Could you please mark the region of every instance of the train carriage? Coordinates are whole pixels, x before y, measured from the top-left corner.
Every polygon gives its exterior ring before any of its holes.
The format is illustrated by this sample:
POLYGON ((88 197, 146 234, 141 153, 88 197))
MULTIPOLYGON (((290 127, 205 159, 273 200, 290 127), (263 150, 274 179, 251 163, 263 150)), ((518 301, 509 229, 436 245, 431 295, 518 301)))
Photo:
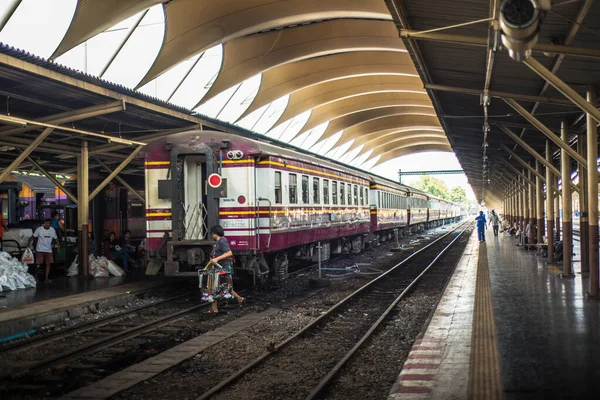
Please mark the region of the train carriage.
POLYGON ((208 261, 214 242, 209 232, 211 226, 219 224, 223 227, 236 259, 234 268, 244 270, 259 279, 269 277, 286 278, 290 258, 316 260, 318 243, 322 260, 327 260, 333 253, 360 252, 370 240, 389 238, 395 228, 410 229, 412 225, 422 229, 432 221, 443 220, 439 199, 434 199, 435 211, 429 216, 430 199, 426 193, 293 148, 220 132, 191 131, 170 136, 149 144, 145 149, 146 209, 149 256, 164 262, 165 275, 191 276, 208 261))
POLYGON ((162 248, 166 247, 165 274, 170 275, 190 275, 207 261, 213 242, 207 230, 218 222, 222 225, 239 262, 236 266, 260 277, 272 274, 282 278, 287 274, 288 256, 312 259, 316 242, 322 241, 322 258, 327 259, 331 253, 346 251, 360 252, 363 246, 362 238, 370 232, 368 175, 284 148, 219 132, 187 132, 150 144, 146 150, 147 222, 149 251, 155 256, 160 255, 162 248), (215 190, 207 184, 208 176, 218 172, 224 182, 215 190))

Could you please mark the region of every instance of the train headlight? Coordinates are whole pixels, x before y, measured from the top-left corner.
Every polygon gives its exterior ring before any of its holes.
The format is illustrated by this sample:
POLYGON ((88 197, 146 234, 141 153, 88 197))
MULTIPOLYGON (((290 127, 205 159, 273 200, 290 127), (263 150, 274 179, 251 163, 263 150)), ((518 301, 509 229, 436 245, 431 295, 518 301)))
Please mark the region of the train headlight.
POLYGON ((235 155, 233 151, 228 151, 227 154, 227 158, 230 159, 230 160, 235 158, 235 155))
POLYGON ((539 31, 541 10, 537 1, 533 0, 504 0, 501 6, 499 20, 502 31, 502 43, 508 49, 510 57, 520 62, 528 58, 531 54, 533 46, 537 43, 539 31))
POLYGON ((235 159, 241 159, 243 156, 243 152, 239 150, 238 150, 236 151, 235 152, 235 159))

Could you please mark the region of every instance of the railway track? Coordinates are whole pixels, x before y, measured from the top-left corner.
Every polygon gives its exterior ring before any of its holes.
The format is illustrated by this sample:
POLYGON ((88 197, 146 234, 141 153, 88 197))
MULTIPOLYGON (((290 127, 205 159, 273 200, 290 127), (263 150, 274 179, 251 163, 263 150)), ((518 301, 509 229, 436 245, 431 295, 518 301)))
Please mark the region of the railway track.
MULTIPOLYGON (((190 332, 186 324, 178 325, 178 321, 208 306, 208 303, 199 303, 198 294, 186 293, 143 307, 49 334, 24 343, 17 343, 9 348, 4 348, 2 354, 3 364, 15 366, 5 369, 0 379, 0 397, 14 393, 37 395, 47 394, 54 395, 63 393, 83 384, 90 383, 110 373, 142 360, 197 335, 196 331, 190 332)), ((201 315, 200 320, 209 319, 208 315, 201 315)))
POLYGON ((201 400, 214 397, 229 398, 231 389, 237 393, 261 393, 255 397, 268 398, 272 395, 279 398, 315 398, 328 388, 331 381, 358 350, 386 319, 389 314, 441 257, 472 225, 472 221, 467 221, 415 252, 383 274, 364 285, 332 307, 293 335, 276 345, 270 346, 267 351, 201 395, 197 400, 201 400), (294 368, 294 374, 287 372, 291 366, 299 364, 306 367, 294 368), (264 376, 271 376, 266 384, 264 376))

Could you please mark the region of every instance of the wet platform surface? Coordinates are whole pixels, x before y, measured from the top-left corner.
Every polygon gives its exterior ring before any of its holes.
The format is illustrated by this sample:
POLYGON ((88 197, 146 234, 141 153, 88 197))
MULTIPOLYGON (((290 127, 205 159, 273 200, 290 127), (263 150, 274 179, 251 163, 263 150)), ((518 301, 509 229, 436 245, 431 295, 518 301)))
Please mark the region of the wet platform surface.
POLYGON ((156 280, 158 277, 147 277, 143 269, 136 269, 132 274, 120 277, 99 278, 79 276, 72 277, 62 276, 51 276, 52 282, 48 283, 41 282, 34 288, 0 292, 0 313, 5 310, 15 307, 59 298, 117 286, 125 284, 149 280, 156 280))
POLYGON ((579 399, 598 398, 600 390, 600 305, 598 301, 585 298, 589 280, 579 272, 579 263, 574 264, 575 278, 567 279, 560 277, 561 265, 547 265, 546 260, 537 256, 535 251, 528 251, 516 246, 517 240, 501 233, 498 237, 488 234, 484 249, 472 237, 428 327, 415 343, 400 375, 390 394, 389 399, 465 399, 490 384, 480 384, 500 380, 496 393, 478 394, 477 398, 533 399, 579 399), (499 371, 492 361, 499 356, 499 371), (483 301, 482 297, 491 295, 491 301, 483 301), (482 307, 488 309, 481 318, 482 307), (486 322, 488 331, 480 328, 486 322))
POLYGON ((588 289, 588 278, 580 274, 578 262, 574 267, 576 275, 575 279, 565 279, 560 277, 562 265, 547 265, 546 260, 538 257, 534 251, 526 251, 515 246, 516 241, 509 237, 488 237, 487 247, 493 299, 505 394, 505 399, 523 399, 564 398, 579 399, 600 397, 600 309, 598 301, 585 299, 585 293, 588 289))

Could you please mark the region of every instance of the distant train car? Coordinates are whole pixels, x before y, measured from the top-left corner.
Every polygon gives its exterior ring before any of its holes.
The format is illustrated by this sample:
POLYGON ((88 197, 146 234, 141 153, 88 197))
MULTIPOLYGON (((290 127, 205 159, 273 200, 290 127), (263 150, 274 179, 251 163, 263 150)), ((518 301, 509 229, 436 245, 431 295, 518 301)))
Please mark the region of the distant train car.
POLYGON ((335 162, 289 148, 222 132, 192 131, 168 136, 145 147, 146 213, 147 243, 150 257, 164 265, 166 276, 196 276, 196 270, 208 261, 214 242, 209 232, 210 227, 218 223, 224 228, 236 260, 233 268, 245 271, 260 280, 271 276, 282 279, 288 275, 289 259, 315 259, 319 242, 322 261, 334 254, 358 252, 375 239, 385 240, 395 228, 410 229, 414 226, 421 228, 443 220, 438 199, 433 200, 437 210, 429 216, 430 197, 425 193, 335 162))

